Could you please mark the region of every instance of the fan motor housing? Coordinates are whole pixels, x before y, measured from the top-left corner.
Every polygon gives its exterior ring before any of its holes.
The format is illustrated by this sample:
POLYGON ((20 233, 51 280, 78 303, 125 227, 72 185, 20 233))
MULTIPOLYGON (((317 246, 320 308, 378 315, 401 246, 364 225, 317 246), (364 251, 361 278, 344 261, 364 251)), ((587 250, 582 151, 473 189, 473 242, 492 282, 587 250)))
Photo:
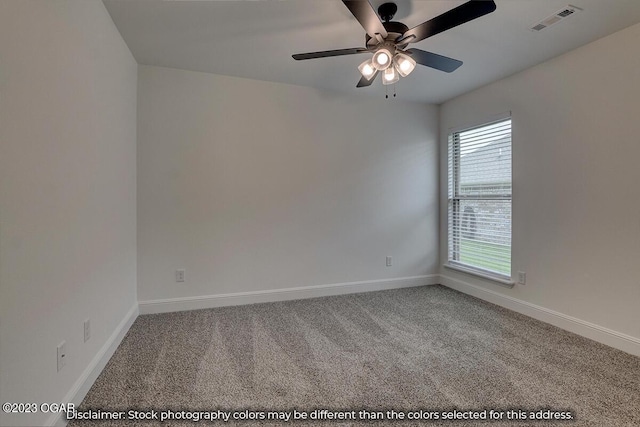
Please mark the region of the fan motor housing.
MULTIPOLYGON (((394 21, 390 21, 388 22, 383 22, 383 25, 388 34, 388 35, 384 40, 394 42, 399 38, 409 29, 406 25, 400 22, 394 21)), ((366 34, 365 40, 366 38, 365 45, 370 48, 379 44, 377 39, 373 38, 366 34)))

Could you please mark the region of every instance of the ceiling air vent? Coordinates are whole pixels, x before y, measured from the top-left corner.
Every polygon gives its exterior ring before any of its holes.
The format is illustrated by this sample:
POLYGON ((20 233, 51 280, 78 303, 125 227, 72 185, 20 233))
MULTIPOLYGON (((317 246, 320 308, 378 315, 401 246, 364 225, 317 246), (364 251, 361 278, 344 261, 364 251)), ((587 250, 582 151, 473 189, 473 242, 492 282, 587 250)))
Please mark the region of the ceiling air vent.
POLYGON ((575 6, 569 5, 560 10, 544 19, 531 27, 531 30, 536 31, 540 31, 569 17, 580 11, 584 10, 575 6))

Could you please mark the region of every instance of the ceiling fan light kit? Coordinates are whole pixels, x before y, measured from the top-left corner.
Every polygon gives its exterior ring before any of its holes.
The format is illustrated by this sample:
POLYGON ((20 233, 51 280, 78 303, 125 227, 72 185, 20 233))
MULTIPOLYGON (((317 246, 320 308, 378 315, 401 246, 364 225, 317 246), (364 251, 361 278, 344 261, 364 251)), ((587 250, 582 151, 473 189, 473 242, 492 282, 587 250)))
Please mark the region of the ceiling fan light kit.
POLYGON ((409 44, 415 43, 495 11, 497 6, 493 0, 471 0, 432 19, 410 29, 404 23, 392 21, 398 6, 392 2, 382 4, 376 12, 367 0, 343 0, 343 4, 347 7, 366 32, 364 48, 355 48, 298 54, 293 55, 294 60, 302 60, 365 53, 373 53, 372 58, 361 63, 358 68, 362 76, 356 87, 370 86, 378 74, 382 74, 382 85, 394 84, 402 77, 407 77, 418 64, 449 73, 461 66, 462 62, 448 57, 414 48, 407 49, 409 44))

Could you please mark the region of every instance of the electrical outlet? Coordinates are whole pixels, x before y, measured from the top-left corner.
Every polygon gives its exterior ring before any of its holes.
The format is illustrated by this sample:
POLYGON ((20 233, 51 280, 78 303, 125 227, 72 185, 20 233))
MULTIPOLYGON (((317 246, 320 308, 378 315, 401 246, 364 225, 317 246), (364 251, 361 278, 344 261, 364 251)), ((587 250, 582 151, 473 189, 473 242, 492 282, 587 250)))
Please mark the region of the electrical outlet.
POLYGON ((67 358, 66 349, 66 342, 64 341, 57 346, 57 370, 58 372, 62 370, 66 364, 66 356, 67 358))
POLYGON ((84 322, 84 342, 86 342, 90 339, 91 335, 91 328, 90 319, 86 319, 84 322))
POLYGON ((526 273, 521 271, 519 271, 518 274, 518 284, 525 285, 526 283, 526 273))
POLYGON ((175 278, 176 282, 182 283, 180 282, 185 282, 185 269, 177 269, 175 273, 175 278))
POLYGON ((386 266, 389 267, 393 265, 393 260, 391 256, 387 256, 386 259, 386 266))

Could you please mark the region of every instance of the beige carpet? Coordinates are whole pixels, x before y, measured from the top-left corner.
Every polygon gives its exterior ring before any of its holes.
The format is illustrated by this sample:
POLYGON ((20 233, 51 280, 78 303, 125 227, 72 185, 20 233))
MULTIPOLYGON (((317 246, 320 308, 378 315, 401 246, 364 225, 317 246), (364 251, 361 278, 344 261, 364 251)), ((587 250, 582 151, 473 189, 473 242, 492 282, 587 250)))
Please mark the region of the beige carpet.
MULTIPOLYGON (((504 420, 500 422, 478 421, 421 421, 422 425, 468 426, 473 425, 525 426, 544 425, 611 427, 640 426, 640 359, 441 286, 413 288, 306 300, 140 316, 84 400, 83 409, 124 410, 131 408, 165 410, 239 411, 282 411, 281 417, 295 409, 310 416, 313 410, 353 411, 358 418, 362 409, 384 413, 393 409, 406 415, 437 413, 441 417, 470 410, 498 410, 504 420), (515 409, 522 409, 528 414, 547 409, 570 412, 575 421, 510 421, 505 418, 515 409)), ((280 422, 268 421, 259 425, 364 425, 363 421, 321 422, 298 421, 280 422)), ((157 425, 153 422, 113 421, 96 423, 75 421, 70 426, 157 425)), ((171 421, 161 425, 213 425, 209 422, 171 421)), ((216 421, 216 425, 258 425, 251 422, 216 421)), ((416 421, 392 423, 396 425, 417 425, 416 421)), ((387 419, 374 424, 388 425, 387 419)))

